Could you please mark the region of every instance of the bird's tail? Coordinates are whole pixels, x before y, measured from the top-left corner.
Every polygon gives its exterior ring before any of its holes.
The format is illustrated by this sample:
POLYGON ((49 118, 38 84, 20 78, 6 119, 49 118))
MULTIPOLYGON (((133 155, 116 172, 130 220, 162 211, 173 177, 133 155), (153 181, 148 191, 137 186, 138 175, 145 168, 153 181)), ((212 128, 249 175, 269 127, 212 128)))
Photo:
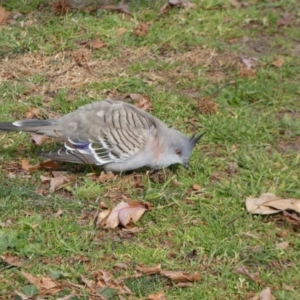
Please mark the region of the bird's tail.
POLYGON ((9 122, 0 122, 0 132, 3 131, 9 132, 12 131, 22 131, 30 133, 42 134, 52 136, 55 129, 57 123, 55 119, 45 120, 41 120, 32 119, 28 120, 22 120, 11 123, 9 122))

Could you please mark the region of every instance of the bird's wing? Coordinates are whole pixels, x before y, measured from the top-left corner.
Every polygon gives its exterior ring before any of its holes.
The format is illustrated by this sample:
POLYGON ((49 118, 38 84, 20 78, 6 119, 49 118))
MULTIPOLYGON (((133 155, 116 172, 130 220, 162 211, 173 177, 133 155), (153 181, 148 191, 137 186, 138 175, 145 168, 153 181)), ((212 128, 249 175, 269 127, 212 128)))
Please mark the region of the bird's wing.
POLYGON ((42 156, 57 160, 70 161, 82 163, 89 162, 95 164, 102 165, 114 162, 122 162, 134 156, 144 148, 148 137, 155 129, 157 120, 149 114, 129 104, 117 101, 107 100, 92 103, 88 105, 81 107, 77 110, 59 119, 57 128, 59 133, 64 140, 64 149, 59 149, 55 151, 41 153, 42 156))

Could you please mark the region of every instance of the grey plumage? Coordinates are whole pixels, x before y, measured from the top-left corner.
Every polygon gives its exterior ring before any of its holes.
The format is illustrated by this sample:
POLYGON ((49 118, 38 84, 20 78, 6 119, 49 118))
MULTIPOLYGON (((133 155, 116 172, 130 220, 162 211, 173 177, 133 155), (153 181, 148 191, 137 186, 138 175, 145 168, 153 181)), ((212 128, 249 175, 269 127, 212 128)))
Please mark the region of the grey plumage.
POLYGON ((195 145, 203 135, 188 137, 176 130, 167 127, 163 122, 144 111, 132 105, 120 101, 108 100, 98 101, 81 107, 75 111, 57 119, 41 120, 23 120, 10 123, 0 123, 0 131, 22 131, 49 136, 55 138, 61 138, 64 142, 63 147, 54 151, 40 153, 41 156, 55 160, 79 163, 88 163, 102 166, 107 171, 119 172, 131 170, 146 166, 155 169, 166 167, 172 164, 179 163, 187 167, 190 156, 195 145))

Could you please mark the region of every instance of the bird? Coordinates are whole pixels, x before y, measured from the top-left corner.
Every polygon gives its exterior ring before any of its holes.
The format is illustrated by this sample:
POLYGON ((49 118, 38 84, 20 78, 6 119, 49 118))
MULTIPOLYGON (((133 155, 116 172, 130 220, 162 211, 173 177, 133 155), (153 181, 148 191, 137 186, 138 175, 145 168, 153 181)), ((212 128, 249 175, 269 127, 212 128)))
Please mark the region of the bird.
POLYGON ((121 101, 108 99, 93 102, 80 107, 76 110, 56 119, 29 119, 12 122, 0 122, 0 131, 21 131, 33 134, 43 135, 54 138, 60 138, 63 143, 62 147, 49 151, 42 151, 38 155, 52 160, 95 165, 100 166, 107 172, 126 172, 145 167, 155 170, 169 167, 174 164, 180 164, 187 168, 193 149, 204 133, 199 135, 194 134, 189 137, 177 130, 170 128, 161 120, 131 104, 121 101))

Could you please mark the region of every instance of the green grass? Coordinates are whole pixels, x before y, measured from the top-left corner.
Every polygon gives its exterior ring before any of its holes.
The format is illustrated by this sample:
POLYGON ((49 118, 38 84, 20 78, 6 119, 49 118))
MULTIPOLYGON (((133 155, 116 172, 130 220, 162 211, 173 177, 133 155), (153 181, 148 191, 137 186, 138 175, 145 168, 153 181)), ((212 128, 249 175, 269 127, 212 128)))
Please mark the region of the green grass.
MULTIPOLYGON (((27 159, 33 164, 41 160, 36 155, 42 147, 55 147, 53 143, 35 148, 26 134, 13 133, 0 135, 0 254, 14 256, 24 264, 20 267, 14 267, 0 261, 0 281, 1 299, 10 299, 15 289, 28 294, 36 292, 21 274, 23 270, 37 276, 51 276, 62 282, 68 281, 81 285, 80 275, 91 279, 95 270, 109 270, 115 278, 126 277, 125 283, 133 291, 133 299, 141 299, 154 292, 164 290, 168 299, 249 299, 269 286, 277 299, 298 299, 300 274, 297 263, 300 258, 299 225, 292 225, 276 216, 254 216, 246 213, 245 198, 268 192, 284 197, 300 198, 299 183, 299 152, 291 150, 300 133, 299 79, 299 8, 299 4, 295 1, 250 1, 250 5, 237 9, 226 2, 210 0, 194 1, 197 7, 190 10, 171 9, 166 15, 157 15, 164 1, 131 1, 129 6, 133 16, 123 17, 114 12, 98 11, 95 15, 75 10, 63 16, 55 15, 47 1, 7 1, 1 3, 9 10, 16 10, 25 14, 13 25, 1 25, 0 57, 4 72, 0 72, 0 121, 23 119, 29 107, 39 107, 43 117, 51 117, 52 112, 64 114, 97 99, 104 99, 110 91, 117 94, 138 93, 149 95, 154 108, 153 114, 170 125, 186 133, 207 131, 191 157, 190 171, 172 167, 163 183, 153 182, 143 170, 137 173, 142 174, 143 187, 133 188, 125 175, 107 183, 95 183, 87 176, 91 171, 89 167, 62 163, 60 169, 68 172, 72 179, 65 189, 51 193, 41 184, 40 175, 49 175, 48 170, 40 170, 27 174, 18 167, 19 159, 27 159), (151 202, 153 206, 166 205, 163 209, 152 209, 135 225, 143 230, 132 235, 125 235, 119 230, 105 230, 94 228, 94 213, 101 211, 100 201, 104 201, 111 207, 121 200, 122 195, 151 202), (148 266, 160 264, 164 270, 199 272, 202 280, 189 288, 176 288, 165 278, 158 275, 136 278, 132 276, 137 265, 148 266), (93 50, 88 60, 98 64, 90 66, 93 74, 78 65, 55 78, 53 72, 64 72, 73 62, 71 54, 80 48, 77 42, 96 37, 106 42, 106 47, 93 50), (209 115, 197 111, 198 102, 219 90, 212 99, 218 106, 217 113, 209 115), (241 76, 240 56, 257 58, 255 76, 241 76), (260 271, 260 283, 235 273, 235 269, 243 265, 252 273, 260 271), (150 22, 149 32, 144 36, 135 37, 134 30, 139 22, 150 22), (278 27, 277 22, 283 13, 289 13, 293 21, 286 27, 278 27), (278 55, 285 60, 280 69, 272 64, 278 55), (275 245, 285 240, 291 244, 284 250, 279 250, 275 245), (187 260, 184 256, 194 250, 198 253, 195 260, 187 260), (238 167, 236 174, 228 171, 231 162, 236 162, 238 167), (201 186, 201 193, 190 192, 194 183, 201 186), (114 265, 121 262, 127 264, 128 269, 115 269, 114 265), (286 151, 278 151, 279 143, 284 143, 286 151), (54 216, 59 209, 64 210, 61 217, 54 216), (119 28, 127 29, 124 34, 117 34, 119 28), (89 258, 81 262, 80 257, 89 258), (193 125, 191 119, 198 123, 193 125)), ((89 299, 88 290, 77 291, 75 299, 89 299)), ((72 291, 67 287, 52 298, 62 297, 72 291)))

